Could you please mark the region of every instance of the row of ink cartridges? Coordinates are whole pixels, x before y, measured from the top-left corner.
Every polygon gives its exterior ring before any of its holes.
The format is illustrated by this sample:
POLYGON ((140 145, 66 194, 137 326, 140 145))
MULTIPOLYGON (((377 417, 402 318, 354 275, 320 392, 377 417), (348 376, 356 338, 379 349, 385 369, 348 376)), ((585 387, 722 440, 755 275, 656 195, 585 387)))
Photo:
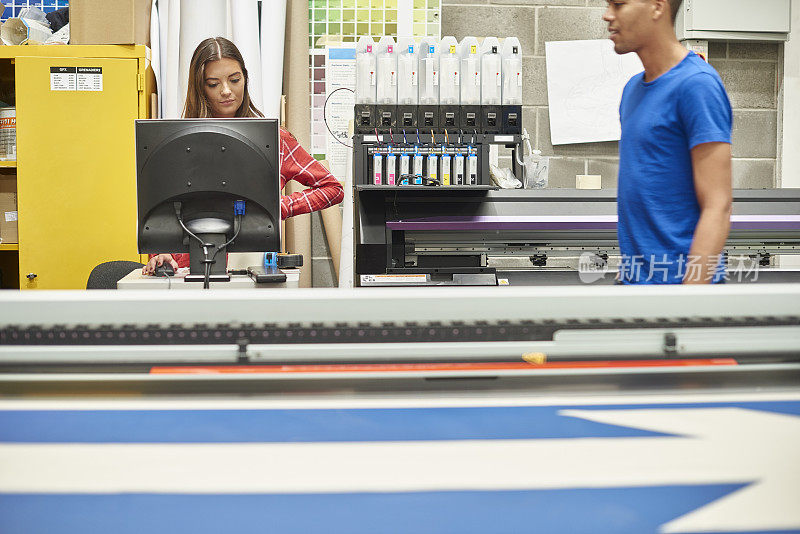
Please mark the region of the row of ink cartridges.
POLYGON ((479 185, 478 155, 472 147, 457 147, 444 148, 424 147, 402 148, 384 147, 370 150, 371 167, 370 167, 371 185, 387 185, 391 186, 418 185, 434 186, 479 185))
POLYGON ((501 42, 497 37, 486 37, 481 43, 474 37, 466 37, 459 42, 453 37, 438 38, 428 37, 418 42, 412 38, 383 37, 377 44, 369 37, 360 37, 356 49, 355 129, 357 133, 383 132, 389 129, 462 130, 470 132, 500 134, 520 134, 522 130, 522 52, 518 38, 508 37, 501 42))

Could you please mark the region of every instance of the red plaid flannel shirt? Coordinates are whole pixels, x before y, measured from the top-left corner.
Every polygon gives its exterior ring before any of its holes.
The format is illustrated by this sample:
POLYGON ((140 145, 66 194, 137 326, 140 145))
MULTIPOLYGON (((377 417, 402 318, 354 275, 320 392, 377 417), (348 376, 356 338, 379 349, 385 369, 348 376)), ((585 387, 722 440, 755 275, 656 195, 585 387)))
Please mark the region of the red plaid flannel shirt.
MULTIPOLYGON (((280 167, 281 189, 283 189, 288 181, 295 180, 309 188, 289 195, 281 196, 281 219, 324 209, 337 204, 343 200, 344 194, 343 188, 339 181, 305 150, 291 133, 281 128, 280 133, 280 167)), ((189 254, 172 254, 180 267, 189 267, 189 254)))
POLYGON ((287 196, 283 196, 281 200, 281 219, 327 208, 340 203, 344 197, 343 188, 339 181, 308 153, 288 131, 280 128, 281 189, 289 180, 295 180, 310 188, 287 196))

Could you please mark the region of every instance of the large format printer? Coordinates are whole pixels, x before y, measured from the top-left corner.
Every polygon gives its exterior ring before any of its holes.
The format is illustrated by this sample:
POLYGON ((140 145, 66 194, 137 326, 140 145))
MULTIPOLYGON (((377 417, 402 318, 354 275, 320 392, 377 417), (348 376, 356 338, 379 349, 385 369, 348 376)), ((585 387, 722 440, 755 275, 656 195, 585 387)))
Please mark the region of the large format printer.
MULTIPOLYGON (((575 284, 588 281, 581 277, 580 263, 587 260, 601 267, 605 275, 591 279, 595 283, 612 283, 619 257, 616 235, 616 190, 489 190, 397 187, 393 189, 355 186, 355 219, 356 283, 363 286, 386 285, 494 285, 506 283, 513 285, 575 284)), ((776 268, 775 255, 796 255, 800 250, 800 189, 775 189, 771 190, 735 190, 730 235, 724 251, 728 256, 729 269, 737 271, 728 279, 732 282, 797 281, 800 271, 776 268)))

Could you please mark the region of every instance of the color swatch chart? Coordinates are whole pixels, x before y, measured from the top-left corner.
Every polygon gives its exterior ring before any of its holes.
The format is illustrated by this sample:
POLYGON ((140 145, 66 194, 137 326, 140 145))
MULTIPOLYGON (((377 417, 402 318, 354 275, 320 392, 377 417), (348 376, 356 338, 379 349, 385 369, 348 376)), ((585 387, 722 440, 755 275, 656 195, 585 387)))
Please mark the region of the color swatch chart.
POLYGON ((413 36, 419 38, 427 36, 441 37, 441 9, 440 0, 309 0, 309 40, 310 55, 309 59, 311 92, 311 154, 318 159, 325 159, 327 130, 323 118, 323 109, 326 96, 326 44, 355 44, 361 36, 370 36, 377 42, 382 36, 413 36))
POLYGON ((326 98, 326 49, 311 49, 309 56, 310 63, 311 97, 311 148, 310 152, 314 158, 321 160, 326 158, 326 139, 327 129, 324 122, 324 106, 326 98))
POLYGON ((341 37, 343 42, 356 42, 360 36, 372 36, 376 41, 383 36, 439 36, 440 28, 440 0, 309 0, 309 48, 322 48, 325 44, 319 40, 325 36, 341 37))

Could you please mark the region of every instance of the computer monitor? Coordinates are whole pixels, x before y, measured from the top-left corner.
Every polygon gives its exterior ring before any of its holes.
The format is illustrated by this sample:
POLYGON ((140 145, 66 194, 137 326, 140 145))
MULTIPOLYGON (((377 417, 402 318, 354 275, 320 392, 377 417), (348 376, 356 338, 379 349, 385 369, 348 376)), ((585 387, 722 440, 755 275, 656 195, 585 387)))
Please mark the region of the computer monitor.
POLYGON ((222 119, 137 120, 135 125, 137 170, 138 228, 138 248, 140 253, 165 253, 188 252, 190 256, 190 272, 186 280, 228 280, 226 252, 267 252, 280 250, 280 195, 279 126, 275 119, 222 119))

